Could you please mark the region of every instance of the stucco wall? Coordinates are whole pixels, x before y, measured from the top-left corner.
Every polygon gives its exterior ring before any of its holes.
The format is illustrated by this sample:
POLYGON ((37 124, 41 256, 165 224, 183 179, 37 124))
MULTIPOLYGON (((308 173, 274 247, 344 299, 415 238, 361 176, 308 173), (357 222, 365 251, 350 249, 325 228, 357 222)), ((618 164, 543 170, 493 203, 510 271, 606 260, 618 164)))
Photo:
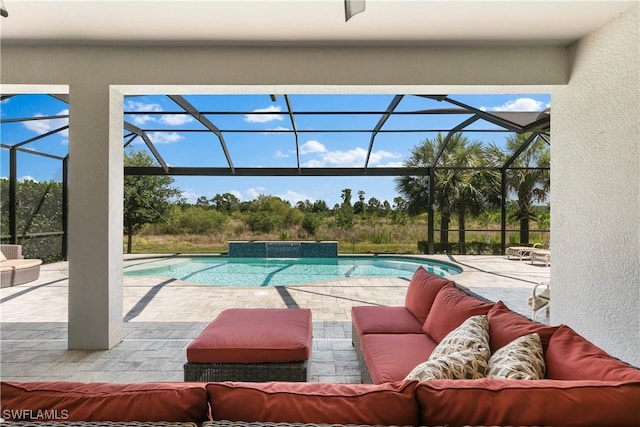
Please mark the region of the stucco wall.
POLYGON ((574 64, 569 84, 552 93, 552 130, 553 134, 551 175, 552 183, 552 260, 551 281, 553 288, 552 322, 568 324, 597 344, 624 360, 640 367, 640 59, 640 5, 635 7, 573 46, 574 64))

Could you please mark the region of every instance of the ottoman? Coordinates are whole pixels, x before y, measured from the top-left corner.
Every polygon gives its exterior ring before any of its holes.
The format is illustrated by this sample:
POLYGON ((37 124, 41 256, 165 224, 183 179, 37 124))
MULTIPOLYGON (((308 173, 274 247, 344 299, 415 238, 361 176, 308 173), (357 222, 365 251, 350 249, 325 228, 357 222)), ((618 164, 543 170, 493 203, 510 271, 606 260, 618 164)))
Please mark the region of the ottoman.
POLYGON ((307 381, 307 365, 311 353, 312 335, 312 317, 310 309, 227 309, 220 313, 187 347, 187 362, 184 366, 184 381, 214 382, 219 381, 245 381, 256 382, 279 381, 307 381))

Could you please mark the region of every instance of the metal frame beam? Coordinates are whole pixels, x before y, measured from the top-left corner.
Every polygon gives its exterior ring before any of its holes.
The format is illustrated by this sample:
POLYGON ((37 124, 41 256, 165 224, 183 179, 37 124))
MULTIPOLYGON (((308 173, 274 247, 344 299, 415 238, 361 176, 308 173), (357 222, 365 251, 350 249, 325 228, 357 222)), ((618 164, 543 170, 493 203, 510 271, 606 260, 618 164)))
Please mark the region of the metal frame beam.
POLYGON ((405 95, 396 95, 392 100, 373 130, 372 133, 368 150, 364 166, 367 170, 374 143, 375 138, 391 115, 404 96, 405 95))
POLYGON ((124 128, 137 135, 141 137, 160 165, 165 172, 167 172, 169 167, 160 154, 157 150, 145 131, 130 123, 125 121, 124 124, 124 128))
POLYGON ((295 139, 296 155, 296 164, 299 171, 300 169, 300 164, 299 141, 299 135, 296 127, 295 118, 291 106, 290 100, 288 95, 284 95, 284 97, 287 107, 288 112, 292 126, 294 134, 295 139))
POLYGON ((235 169, 223 136, 219 128, 213 124, 210 120, 203 115, 191 104, 183 97, 179 95, 169 95, 168 97, 181 107, 219 138, 220 143, 229 167, 232 171, 235 169))
POLYGON ((169 167, 166 172, 163 168, 155 167, 130 167, 124 167, 124 175, 160 175, 183 176, 295 176, 334 176, 338 177, 351 176, 401 176, 405 175, 416 176, 420 176, 429 175, 429 170, 425 168, 383 167, 377 168, 264 168, 236 168, 232 171, 230 168, 202 167, 169 167))

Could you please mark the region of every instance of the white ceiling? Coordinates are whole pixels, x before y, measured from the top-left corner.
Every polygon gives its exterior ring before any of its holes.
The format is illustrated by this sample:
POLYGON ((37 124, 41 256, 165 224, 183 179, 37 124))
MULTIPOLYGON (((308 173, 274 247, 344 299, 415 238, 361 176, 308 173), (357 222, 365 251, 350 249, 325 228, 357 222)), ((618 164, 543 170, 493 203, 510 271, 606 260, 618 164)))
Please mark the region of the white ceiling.
POLYGON ((343 44, 484 44, 489 43, 512 44, 568 44, 588 34, 639 1, 576 0, 560 1, 536 0, 489 1, 477 0, 367 0, 366 11, 345 22, 343 0, 114 0, 108 1, 86 0, 3 0, 10 17, 0 19, 2 43, 36 43, 163 44, 343 44))

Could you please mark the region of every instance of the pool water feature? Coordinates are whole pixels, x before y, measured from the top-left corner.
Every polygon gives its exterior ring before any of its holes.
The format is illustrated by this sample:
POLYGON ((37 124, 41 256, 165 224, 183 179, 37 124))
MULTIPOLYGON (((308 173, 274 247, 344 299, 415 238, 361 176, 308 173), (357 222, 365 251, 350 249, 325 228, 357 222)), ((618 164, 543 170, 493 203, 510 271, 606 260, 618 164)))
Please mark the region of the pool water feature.
POLYGON ((447 276, 461 273, 462 269, 452 264, 431 260, 405 257, 367 256, 327 258, 239 258, 223 256, 199 256, 197 257, 177 257, 129 260, 125 262, 125 276, 154 276, 169 277, 184 281, 206 285, 244 287, 279 286, 293 285, 354 277, 396 277, 411 278, 417 268, 421 265, 429 272, 441 276, 447 276))

